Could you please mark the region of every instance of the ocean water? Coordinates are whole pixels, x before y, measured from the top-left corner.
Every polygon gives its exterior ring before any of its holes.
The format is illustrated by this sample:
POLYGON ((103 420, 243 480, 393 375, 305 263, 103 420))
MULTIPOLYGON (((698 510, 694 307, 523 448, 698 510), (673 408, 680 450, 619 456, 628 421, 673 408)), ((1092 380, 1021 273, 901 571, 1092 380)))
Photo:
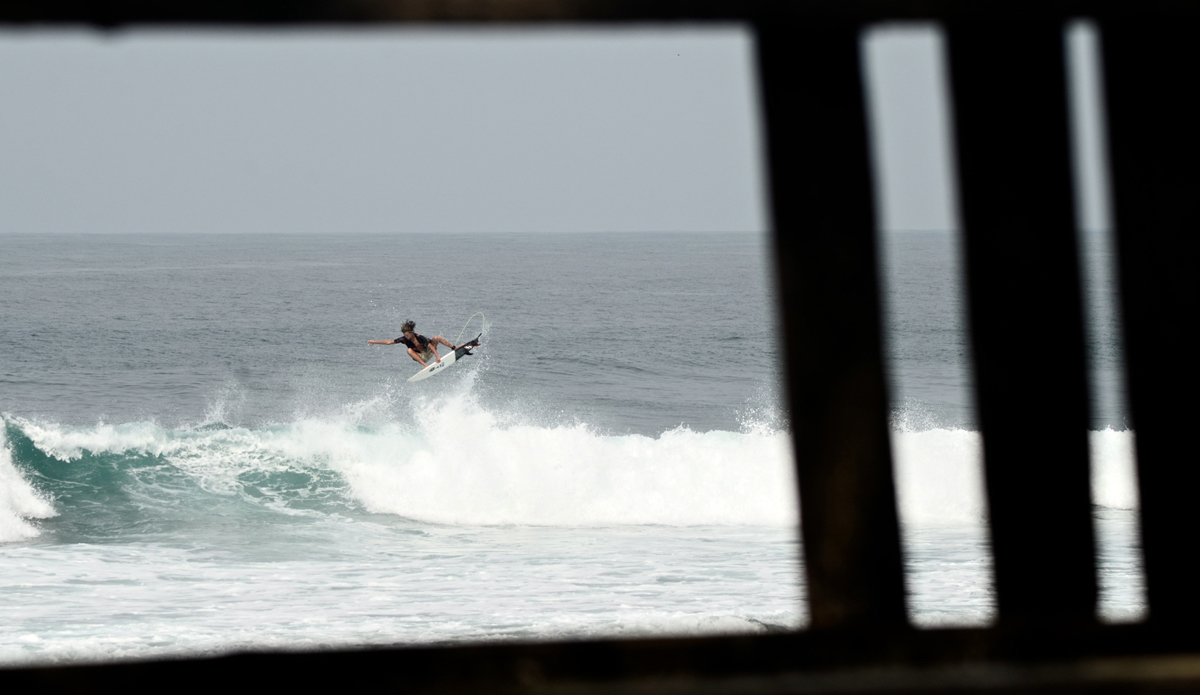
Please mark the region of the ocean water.
MULTIPOLYGON (((885 313, 885 334, 893 411, 893 452, 908 571, 911 617, 917 625, 984 624, 995 616, 981 458, 982 440, 977 428, 958 241, 956 236, 940 232, 904 231, 881 235, 881 275, 885 313)), ((1097 552, 1100 619, 1111 622, 1135 621, 1147 615, 1140 551, 1133 431, 1129 428, 1123 381, 1112 242, 1107 235, 1093 232, 1079 235, 1091 408, 1090 455, 1097 552)))
MULTIPOLYGON (((17 664, 217 653, 240 649, 766 631, 801 627, 806 621, 793 475, 781 388, 766 238, 740 234, 364 236, 0 236, 0 645, 0 664, 17 664), (408 384, 417 367, 395 346, 367 346, 367 339, 394 338, 407 318, 425 335, 484 337, 477 354, 432 380, 408 384)), ((994 617, 977 433, 972 428, 969 367, 953 279, 954 247, 947 235, 895 236, 885 248, 889 347, 896 405, 894 436, 912 618, 919 625, 983 624, 994 617)), ((1118 397, 1107 397, 1092 434, 1104 618, 1136 619, 1144 610, 1136 545, 1136 490, 1131 481, 1132 435, 1123 425, 1118 397)), ((1094 331, 1098 354, 1113 354, 1111 332, 1094 331)))

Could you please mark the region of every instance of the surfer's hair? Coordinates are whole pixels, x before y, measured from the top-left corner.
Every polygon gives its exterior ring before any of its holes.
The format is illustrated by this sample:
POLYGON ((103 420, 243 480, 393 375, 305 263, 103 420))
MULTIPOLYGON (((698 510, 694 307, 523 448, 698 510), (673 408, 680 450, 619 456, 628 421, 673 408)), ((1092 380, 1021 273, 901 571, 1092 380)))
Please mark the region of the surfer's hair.
POLYGON ((415 322, 411 320, 407 320, 402 326, 402 332, 411 332, 409 331, 415 332, 415 322))

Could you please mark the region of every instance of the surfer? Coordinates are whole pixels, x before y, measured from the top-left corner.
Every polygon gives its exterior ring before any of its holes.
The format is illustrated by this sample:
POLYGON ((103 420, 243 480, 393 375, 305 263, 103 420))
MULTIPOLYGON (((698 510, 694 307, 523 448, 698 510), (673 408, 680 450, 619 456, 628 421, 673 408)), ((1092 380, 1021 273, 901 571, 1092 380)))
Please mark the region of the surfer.
POLYGON ((432 339, 426 337, 415 332, 415 322, 408 320, 402 326, 402 336, 391 340, 368 340, 368 344, 391 345, 399 343, 408 346, 408 355, 424 367, 428 367, 428 361, 432 359, 438 363, 442 361, 437 349, 437 345, 443 345, 453 350, 457 347, 439 335, 435 335, 432 339))

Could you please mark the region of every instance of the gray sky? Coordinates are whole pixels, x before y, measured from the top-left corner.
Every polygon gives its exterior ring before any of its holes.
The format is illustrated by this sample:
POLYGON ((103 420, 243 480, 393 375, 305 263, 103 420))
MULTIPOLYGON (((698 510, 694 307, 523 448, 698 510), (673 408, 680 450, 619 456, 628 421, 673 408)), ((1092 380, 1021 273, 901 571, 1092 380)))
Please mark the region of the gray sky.
MULTIPOLYGON (((729 27, 680 29, 457 31, 124 32, 0 32, 0 232, 360 232, 583 231, 760 231, 767 228, 751 43, 747 31, 729 27)), ((957 228, 942 38, 932 25, 884 25, 866 33, 863 46, 883 230, 957 228)), ((1092 228, 1107 226, 1103 181, 1094 106, 1077 94, 1074 103, 1083 121, 1076 153, 1089 168, 1081 179, 1081 219, 1092 228)), ((1077 59, 1095 50, 1094 34, 1072 33, 1077 81, 1096 83, 1094 65, 1077 59)))
POLYGON ((957 228, 958 215, 955 197, 947 78, 942 37, 929 25, 898 25, 879 26, 868 32, 863 43, 863 59, 866 76, 868 113, 874 153, 878 224, 884 230, 948 230, 957 228))
POLYGON ((32 232, 271 232, 760 230, 764 228, 749 42, 743 31, 728 29, 680 31, 373 32, 353 35, 333 32, 240 33, 0 34, 0 230, 32 232))
MULTIPOLYGON (((953 130, 944 37, 935 24, 900 24, 879 25, 866 33, 863 48, 876 174, 879 226, 888 231, 917 230, 949 230, 959 228, 952 143, 953 130)), ((1088 21, 1071 22, 1066 33, 1067 73, 1071 112, 1078 226, 1089 232, 1110 232, 1111 222, 1099 60, 1099 39, 1096 27, 1088 21)))

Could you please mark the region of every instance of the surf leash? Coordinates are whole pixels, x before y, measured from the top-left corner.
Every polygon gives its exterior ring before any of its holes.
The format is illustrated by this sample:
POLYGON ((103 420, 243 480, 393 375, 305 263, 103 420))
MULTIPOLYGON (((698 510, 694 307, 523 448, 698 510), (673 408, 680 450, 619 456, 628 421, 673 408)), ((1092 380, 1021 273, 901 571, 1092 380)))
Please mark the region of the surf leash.
POLYGON ((481 311, 475 313, 470 316, 453 343, 457 346, 470 323, 477 316, 481 317, 480 325, 481 331, 486 320, 485 314, 481 311))

